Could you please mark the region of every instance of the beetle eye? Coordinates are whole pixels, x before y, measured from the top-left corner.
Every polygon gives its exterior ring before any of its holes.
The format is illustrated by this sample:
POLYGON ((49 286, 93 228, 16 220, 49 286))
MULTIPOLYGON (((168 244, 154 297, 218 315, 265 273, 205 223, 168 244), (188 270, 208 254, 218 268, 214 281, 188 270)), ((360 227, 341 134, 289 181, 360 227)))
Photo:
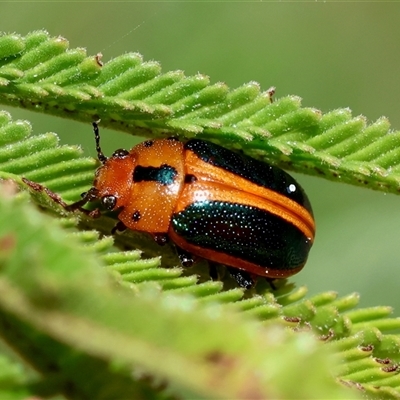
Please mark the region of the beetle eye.
POLYGON ((111 195, 105 195, 101 200, 102 205, 108 210, 112 210, 114 209, 116 205, 117 199, 115 196, 111 195))

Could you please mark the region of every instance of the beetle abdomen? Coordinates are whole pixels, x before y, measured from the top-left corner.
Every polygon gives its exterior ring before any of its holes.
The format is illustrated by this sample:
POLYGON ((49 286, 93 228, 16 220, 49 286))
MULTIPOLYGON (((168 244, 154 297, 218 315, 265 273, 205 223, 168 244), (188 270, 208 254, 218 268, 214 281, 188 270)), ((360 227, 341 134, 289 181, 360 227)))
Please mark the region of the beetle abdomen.
POLYGON ((231 202, 213 201, 193 202, 183 210, 172 216, 171 228, 174 232, 173 239, 179 245, 200 256, 225 264, 249 270, 249 264, 253 264, 250 272, 271 277, 280 277, 292 275, 294 271, 303 267, 312 243, 301 230, 279 217, 264 210, 251 206, 231 202))

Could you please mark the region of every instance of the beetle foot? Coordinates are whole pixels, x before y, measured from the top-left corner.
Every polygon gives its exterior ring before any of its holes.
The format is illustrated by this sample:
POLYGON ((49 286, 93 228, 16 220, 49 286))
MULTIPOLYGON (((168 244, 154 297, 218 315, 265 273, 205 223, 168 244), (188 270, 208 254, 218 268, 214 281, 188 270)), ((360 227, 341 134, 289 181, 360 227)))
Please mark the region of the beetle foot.
POLYGON ((168 236, 165 234, 154 234, 153 237, 156 243, 161 246, 165 245, 168 241, 168 236))
POLYGON ((217 268, 217 264, 210 262, 209 263, 209 274, 212 280, 215 281, 219 280, 220 278, 217 268))
POLYGON ((255 285, 255 281, 251 276, 250 274, 244 271, 234 268, 229 267, 228 270, 231 276, 235 279, 239 286, 246 289, 250 289, 255 285))
POLYGON ((123 222, 122 221, 118 221, 112 229, 111 232, 112 235, 116 233, 117 232, 122 232, 126 230, 127 228, 123 222))
POLYGON ((274 283, 274 282, 276 278, 270 278, 266 277, 265 280, 267 281, 270 286, 272 290, 277 290, 277 286, 274 283))
POLYGON ((195 260, 192 254, 177 246, 176 247, 177 252, 181 265, 186 268, 186 267, 190 267, 194 264, 195 260))

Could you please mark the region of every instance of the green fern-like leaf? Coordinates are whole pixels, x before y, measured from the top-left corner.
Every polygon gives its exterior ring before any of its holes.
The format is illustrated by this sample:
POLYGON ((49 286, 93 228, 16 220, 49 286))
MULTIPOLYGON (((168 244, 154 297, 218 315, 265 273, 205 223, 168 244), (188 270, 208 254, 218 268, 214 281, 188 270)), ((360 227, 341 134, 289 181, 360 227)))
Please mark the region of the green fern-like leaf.
MULTIPOLYGON (((136 284, 134 292, 115 285, 106 270, 101 268, 93 248, 82 248, 80 236, 66 236, 54 222, 42 215, 21 199, 8 196, 0 198, 0 247, 2 251, 0 286, 0 335, 15 349, 42 375, 47 391, 64 394, 71 398, 143 398, 146 392, 155 394, 159 389, 156 382, 168 382, 168 390, 164 393, 185 398, 292 398, 298 396, 305 398, 341 398, 353 395, 335 383, 327 368, 336 363, 322 345, 309 335, 297 335, 280 327, 261 328, 254 320, 215 303, 199 304, 193 297, 168 291, 162 293, 156 285, 136 284), (299 371, 305 364, 311 369, 307 380, 299 373, 295 385, 287 385, 285 379, 288 370, 299 371), (145 378, 150 376, 152 381, 147 382, 145 378)), ((137 257, 131 253, 114 256, 120 259, 137 257)), ((44 382, 38 381, 36 386, 37 394, 44 389, 44 382)), ((9 191, 2 185, 3 193, 9 191)))
POLYGON ((159 64, 154 62, 144 62, 138 53, 129 53, 102 64, 100 55, 87 57, 83 49, 69 49, 66 39, 49 37, 47 33, 40 31, 24 37, 13 35, 0 35, 0 102, 87 122, 100 118, 105 126, 144 136, 174 135, 188 138, 194 136, 223 143, 227 147, 239 149, 254 157, 271 161, 283 167, 306 173, 398 194, 400 181, 399 146, 400 132, 389 132, 389 122, 383 118, 368 126, 364 117, 353 117, 348 109, 339 109, 323 115, 320 111, 309 108, 302 108, 299 97, 288 96, 271 103, 273 90, 261 92, 258 83, 251 82, 231 91, 222 83, 210 84, 208 77, 201 75, 187 77, 179 71, 162 74, 159 64))
MULTIPOLYGON (((96 161, 82 156, 78 147, 59 145, 55 133, 30 137, 31 127, 27 122, 13 121, 7 112, 0 115, 0 179, 10 179, 29 191, 35 202, 62 219, 52 222, 25 203, 25 196, 15 197, 13 185, 2 186, 0 233, 0 335, 29 362, 41 377, 30 374, 17 383, 21 392, 34 396, 60 392, 71 398, 106 398, 109 393, 133 398, 175 396, 182 398, 252 397, 271 398, 349 398, 356 393, 344 390, 343 385, 362 391, 369 398, 399 398, 400 383, 398 372, 400 337, 390 333, 400 328, 400 320, 391 318, 389 307, 356 310, 358 295, 340 298, 330 292, 307 298, 307 290, 281 280, 276 291, 260 283, 255 290, 246 292, 225 282, 213 282, 197 274, 200 270, 182 271, 172 253, 163 253, 162 263, 169 269, 161 268, 160 249, 133 232, 116 237, 117 243, 133 250, 119 252, 110 236, 101 237, 98 232, 108 234, 115 220, 67 215, 44 187, 51 189, 67 201, 74 200, 91 185, 96 161), (45 186, 25 185, 22 176, 45 186), (160 382, 167 382, 167 391, 160 391, 160 382), (81 371, 96 371, 90 379, 81 371), (293 336, 292 331, 306 332, 293 336)), ((147 136, 178 135, 184 137, 199 136, 300 171, 327 176, 336 176, 338 180, 393 192, 397 192, 396 161, 396 133, 388 133, 388 123, 383 119, 368 127, 363 118, 353 118, 348 110, 339 110, 323 115, 316 110, 301 108, 299 98, 287 97, 271 103, 272 90, 262 93, 254 82, 232 91, 222 84, 211 85, 204 76, 186 77, 180 72, 161 74, 158 64, 145 62, 136 54, 126 54, 101 66, 100 56, 88 58, 82 49, 70 50, 65 39, 49 37, 45 32, 36 32, 24 38, 16 35, 0 36, 0 102, 88 122, 101 117, 103 125, 147 136)))

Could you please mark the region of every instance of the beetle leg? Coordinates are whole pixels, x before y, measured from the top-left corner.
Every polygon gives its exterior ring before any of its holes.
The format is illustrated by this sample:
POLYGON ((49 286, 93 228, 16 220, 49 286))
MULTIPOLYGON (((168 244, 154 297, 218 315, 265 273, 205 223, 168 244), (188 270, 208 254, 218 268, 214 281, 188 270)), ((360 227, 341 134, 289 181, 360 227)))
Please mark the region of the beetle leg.
POLYGON ((90 202, 94 201, 98 199, 98 190, 93 187, 81 195, 82 199, 72 204, 68 205, 64 207, 67 211, 73 211, 78 210, 87 214, 91 212, 87 210, 82 208, 83 206, 89 202, 90 202))
POLYGON ((111 232, 111 234, 115 234, 117 232, 122 232, 126 230, 127 228, 123 222, 122 221, 118 221, 112 229, 111 232))
POLYGON ((277 290, 277 286, 274 283, 274 282, 276 278, 270 278, 266 277, 265 280, 267 281, 270 286, 272 290, 277 290))
POLYGON ((154 239, 157 244, 162 246, 166 244, 168 241, 168 236, 165 234, 155 234, 153 235, 152 235, 154 239))
POLYGON ((255 284, 255 282, 250 273, 240 270, 236 268, 228 267, 228 270, 231 276, 235 279, 239 286, 244 288, 247 289, 251 289, 255 284))
POLYGON ((220 278, 219 274, 218 273, 217 264, 210 261, 208 264, 209 264, 209 274, 212 280, 215 281, 219 280, 220 278))
POLYGON ((194 264, 195 260, 194 256, 189 252, 188 252, 181 248, 175 245, 179 259, 182 266, 186 268, 186 267, 190 267, 194 264))

